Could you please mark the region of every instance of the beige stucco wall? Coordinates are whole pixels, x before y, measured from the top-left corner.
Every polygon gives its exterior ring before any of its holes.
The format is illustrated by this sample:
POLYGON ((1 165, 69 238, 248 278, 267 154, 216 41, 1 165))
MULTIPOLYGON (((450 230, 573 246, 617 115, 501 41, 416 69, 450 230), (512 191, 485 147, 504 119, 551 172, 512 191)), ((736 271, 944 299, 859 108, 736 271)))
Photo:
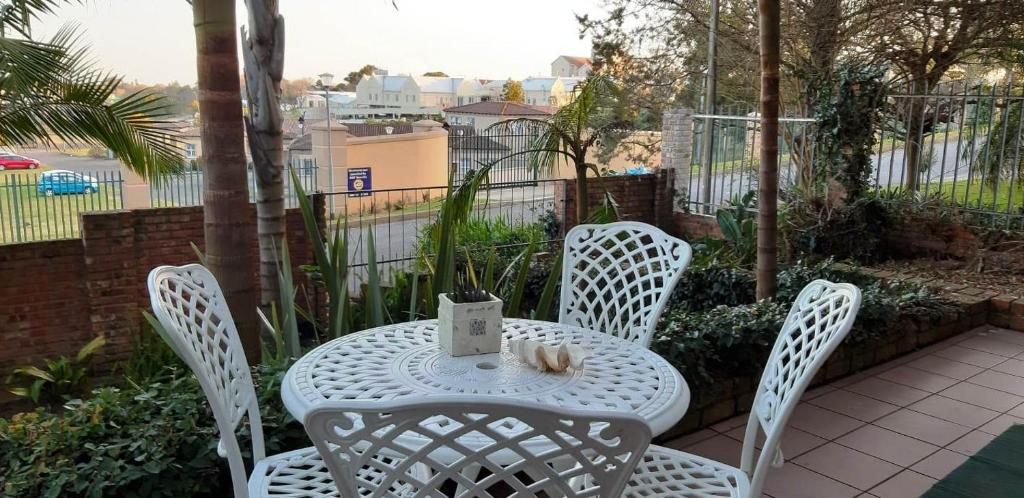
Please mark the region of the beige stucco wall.
POLYGON ((372 195, 365 197, 350 197, 344 194, 328 196, 328 209, 333 204, 335 213, 357 214, 384 208, 381 204, 402 201, 409 203, 423 202, 425 193, 434 198, 442 193, 443 189, 425 190, 421 188, 447 185, 448 176, 448 133, 441 128, 439 122, 415 126, 416 131, 408 134, 366 137, 348 137, 344 130, 332 126, 331 147, 327 147, 327 131, 325 126, 313 127, 313 155, 318 166, 318 187, 327 192, 348 192, 348 168, 371 167, 371 187, 373 191, 413 188, 421 190, 372 195), (333 184, 330 171, 329 150, 333 159, 333 184))
MULTIPOLYGON (((643 165, 649 168, 659 168, 661 164, 660 144, 661 138, 661 132, 635 132, 633 135, 622 141, 616 151, 615 155, 604 162, 599 161, 596 152, 592 149, 587 156, 587 161, 598 164, 599 168, 606 168, 618 172, 624 172, 626 169, 643 165), (648 155, 647 160, 642 162, 632 159, 631 156, 648 155), (645 148, 641 143, 655 148, 650 152, 645 154, 645 148)), ((571 163, 563 161, 556 170, 547 176, 551 178, 575 178, 575 170, 571 163)), ((593 176, 593 172, 589 172, 588 176, 593 176)))

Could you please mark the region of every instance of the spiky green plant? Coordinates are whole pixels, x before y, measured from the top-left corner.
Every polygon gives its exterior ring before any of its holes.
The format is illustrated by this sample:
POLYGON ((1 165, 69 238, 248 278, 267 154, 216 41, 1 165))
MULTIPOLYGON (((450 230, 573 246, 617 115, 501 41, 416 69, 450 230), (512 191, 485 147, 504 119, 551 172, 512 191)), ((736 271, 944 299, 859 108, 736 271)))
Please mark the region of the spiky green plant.
POLYGON ((588 154, 603 141, 613 144, 628 124, 625 114, 625 106, 621 91, 608 77, 593 74, 577 86, 572 101, 559 109, 550 119, 520 118, 498 122, 488 128, 501 130, 510 133, 523 126, 535 127, 541 131, 527 151, 513 153, 509 157, 521 154, 527 155, 532 166, 538 170, 553 171, 567 161, 574 168, 576 177, 576 220, 586 220, 589 214, 589 203, 587 174, 589 170, 599 177, 601 172, 596 164, 588 161, 588 154))

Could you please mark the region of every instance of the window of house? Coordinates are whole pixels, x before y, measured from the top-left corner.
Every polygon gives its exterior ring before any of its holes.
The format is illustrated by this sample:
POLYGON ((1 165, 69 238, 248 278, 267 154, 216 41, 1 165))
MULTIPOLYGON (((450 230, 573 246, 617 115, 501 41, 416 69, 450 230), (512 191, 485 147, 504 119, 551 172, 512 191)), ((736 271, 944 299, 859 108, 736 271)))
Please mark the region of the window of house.
POLYGON ((192 143, 185 143, 185 154, 187 158, 192 159, 196 159, 196 144, 192 143))

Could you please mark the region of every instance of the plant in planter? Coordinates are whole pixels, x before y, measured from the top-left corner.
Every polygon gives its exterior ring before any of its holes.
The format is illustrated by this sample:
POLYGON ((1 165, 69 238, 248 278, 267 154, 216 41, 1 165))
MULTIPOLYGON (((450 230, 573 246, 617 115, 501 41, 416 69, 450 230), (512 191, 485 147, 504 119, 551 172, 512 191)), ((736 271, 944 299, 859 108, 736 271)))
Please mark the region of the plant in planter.
POLYGON ((490 293, 478 280, 470 262, 466 266, 466 271, 457 273, 452 292, 438 294, 438 339, 440 346, 453 356, 493 353, 500 352, 502 332, 502 301, 490 293))

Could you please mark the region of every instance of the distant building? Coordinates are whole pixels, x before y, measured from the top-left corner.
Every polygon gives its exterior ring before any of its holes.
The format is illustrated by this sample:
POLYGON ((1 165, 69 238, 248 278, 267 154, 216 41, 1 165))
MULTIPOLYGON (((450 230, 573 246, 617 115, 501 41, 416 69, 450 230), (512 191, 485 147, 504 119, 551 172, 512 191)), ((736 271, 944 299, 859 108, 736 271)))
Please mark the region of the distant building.
POLYGON ((592 72, 592 62, 590 58, 584 57, 562 55, 555 59, 551 64, 551 77, 570 77, 585 78, 592 72))
POLYGON ((361 78, 356 87, 356 106, 363 108, 411 108, 422 107, 420 87, 411 76, 372 75, 361 78))
POLYGON ((525 117, 543 119, 549 118, 554 112, 552 108, 502 101, 484 101, 466 105, 448 108, 445 112, 446 121, 453 126, 466 126, 477 129, 484 129, 498 122, 506 120, 525 117))
POLYGON ((532 77, 522 80, 522 84, 524 96, 524 102, 529 105, 559 107, 563 106, 571 100, 575 87, 584 79, 576 77, 532 77))

